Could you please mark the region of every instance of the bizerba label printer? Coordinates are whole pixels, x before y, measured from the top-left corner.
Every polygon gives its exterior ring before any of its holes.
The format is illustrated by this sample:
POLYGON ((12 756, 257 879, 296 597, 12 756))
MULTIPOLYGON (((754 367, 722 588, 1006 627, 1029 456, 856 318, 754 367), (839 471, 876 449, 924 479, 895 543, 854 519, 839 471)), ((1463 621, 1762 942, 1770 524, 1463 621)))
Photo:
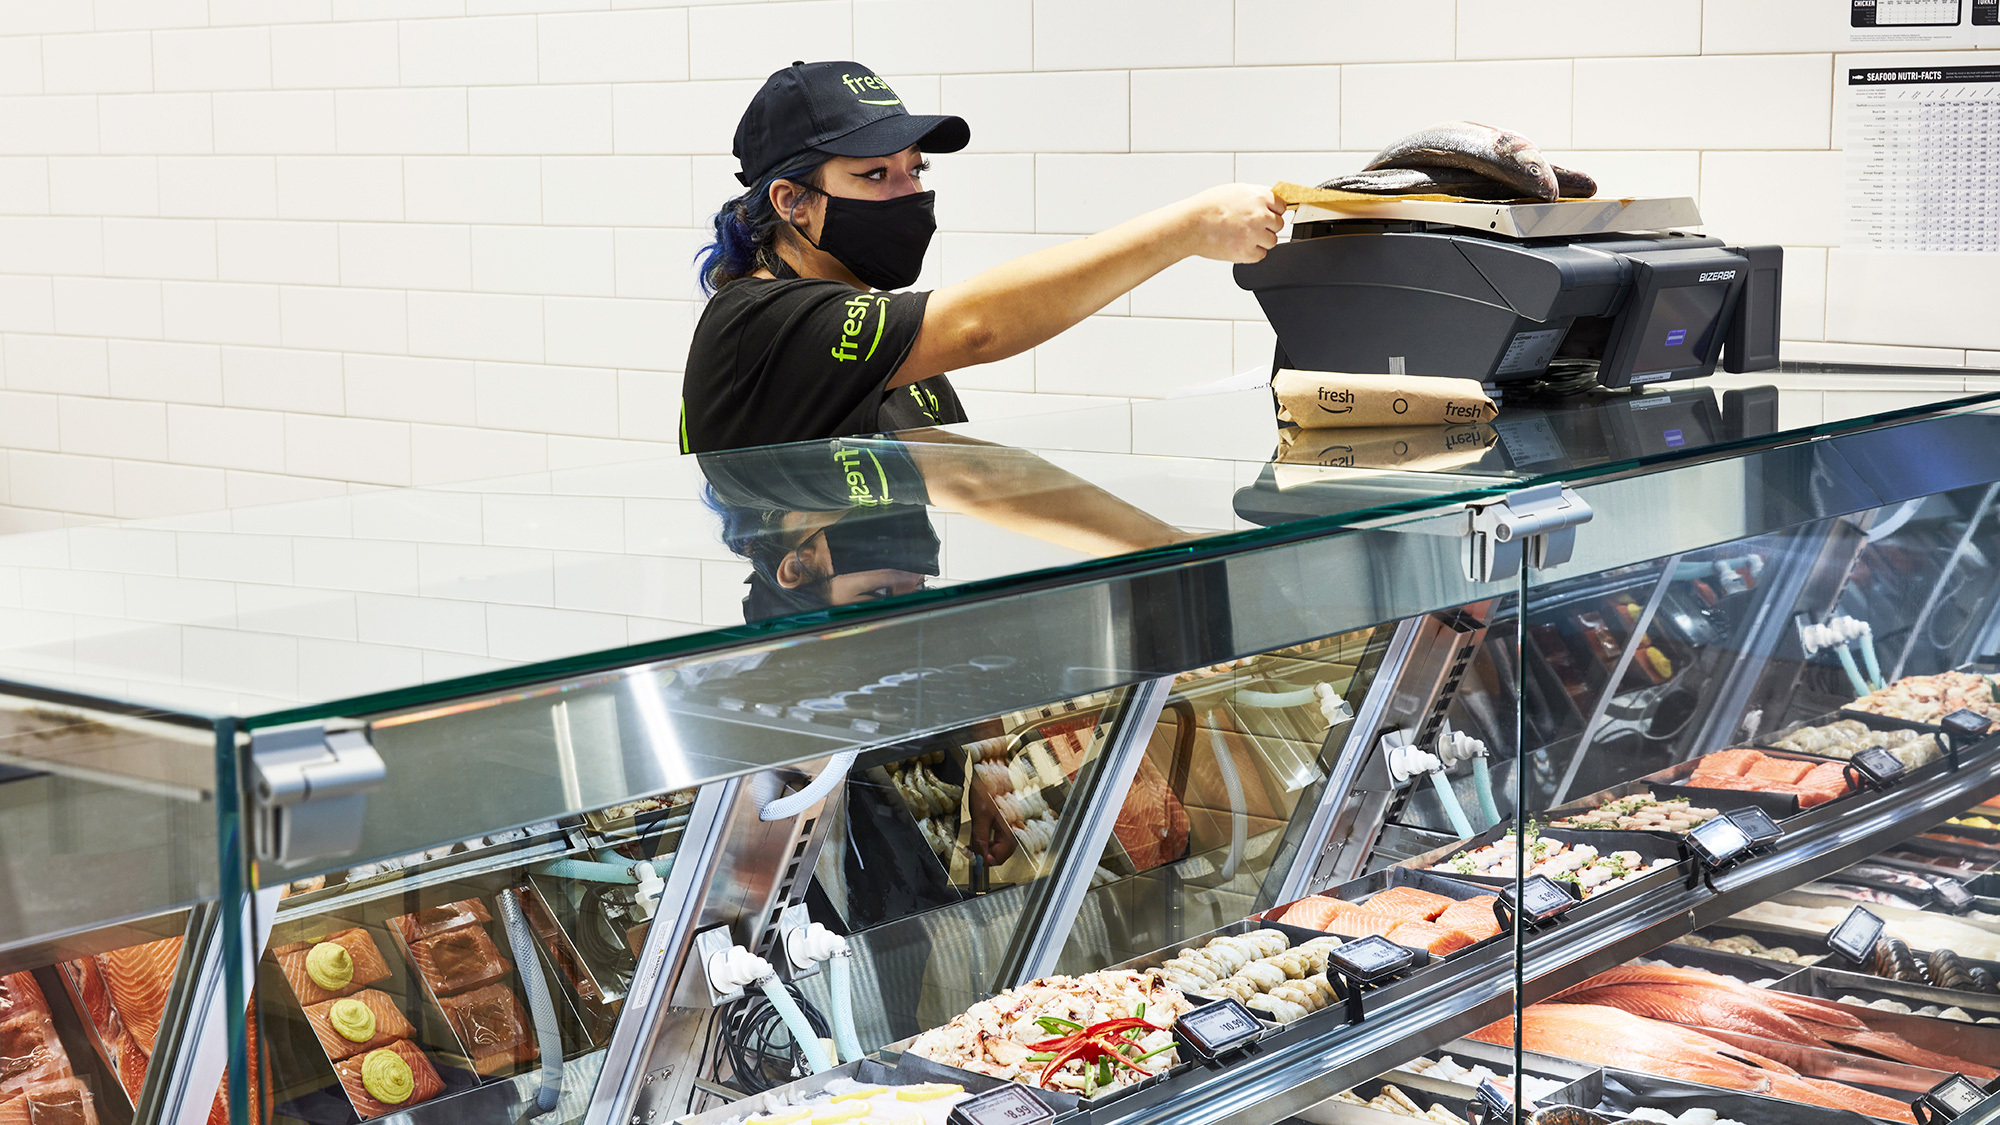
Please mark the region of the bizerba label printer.
POLYGON ((1732 247, 1718 239, 1668 230, 1702 222, 1691 199, 1573 200, 1533 205, 1384 199, 1300 206, 1291 237, 1256 263, 1235 266, 1236 283, 1255 294, 1278 338, 1275 368, 1473 378, 1491 386, 1530 380, 1616 388, 1710 375, 1719 362, 1730 373, 1777 367, 1782 249, 1776 246, 1732 247))

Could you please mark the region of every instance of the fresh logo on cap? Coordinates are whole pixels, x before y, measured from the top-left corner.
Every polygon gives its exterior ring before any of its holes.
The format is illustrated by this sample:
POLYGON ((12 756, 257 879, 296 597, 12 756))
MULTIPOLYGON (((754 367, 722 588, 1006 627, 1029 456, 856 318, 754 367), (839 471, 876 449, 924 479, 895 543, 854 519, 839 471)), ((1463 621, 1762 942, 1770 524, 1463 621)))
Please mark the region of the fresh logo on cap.
POLYGON ((871 74, 856 76, 844 73, 841 77, 842 83, 851 91, 855 93, 859 102, 866 105, 887 106, 902 105, 900 99, 889 85, 879 78, 871 74), (871 92, 879 92, 886 95, 886 100, 872 100, 861 95, 871 92))

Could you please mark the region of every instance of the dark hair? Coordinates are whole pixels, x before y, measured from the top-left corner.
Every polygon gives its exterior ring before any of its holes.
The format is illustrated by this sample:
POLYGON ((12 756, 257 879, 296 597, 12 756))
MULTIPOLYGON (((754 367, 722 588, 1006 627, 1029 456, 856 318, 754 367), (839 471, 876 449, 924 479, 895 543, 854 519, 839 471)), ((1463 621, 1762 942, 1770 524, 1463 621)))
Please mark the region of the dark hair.
POLYGON ((775 244, 781 230, 787 226, 785 217, 778 214, 770 202, 770 186, 778 180, 789 180, 815 188, 823 186, 824 158, 820 162, 765 176, 743 194, 729 201, 713 216, 714 240, 695 255, 698 273, 703 292, 712 294, 726 284, 764 268, 776 267, 775 244))

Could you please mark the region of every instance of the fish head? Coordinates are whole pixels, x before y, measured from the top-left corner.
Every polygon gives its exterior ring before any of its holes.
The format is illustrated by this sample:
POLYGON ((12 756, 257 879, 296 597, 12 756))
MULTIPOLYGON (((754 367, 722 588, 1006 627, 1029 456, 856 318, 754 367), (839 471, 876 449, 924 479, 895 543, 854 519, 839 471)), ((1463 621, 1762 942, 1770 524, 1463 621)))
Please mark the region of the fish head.
POLYGON ((1512 160, 1530 174, 1539 177, 1550 169, 1535 143, 1520 134, 1498 129, 1498 136, 1495 141, 1496 154, 1504 159, 1512 160))

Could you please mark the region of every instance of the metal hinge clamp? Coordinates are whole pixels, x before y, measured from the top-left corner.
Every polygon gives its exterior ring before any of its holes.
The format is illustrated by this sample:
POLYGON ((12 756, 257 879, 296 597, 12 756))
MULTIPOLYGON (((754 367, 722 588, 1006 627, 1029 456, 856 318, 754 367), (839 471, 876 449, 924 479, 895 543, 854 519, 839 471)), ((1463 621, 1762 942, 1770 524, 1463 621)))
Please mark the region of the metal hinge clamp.
POLYGON ((1524 562, 1541 570, 1568 562, 1573 553, 1576 527, 1592 519, 1592 508, 1573 490, 1558 482, 1517 491, 1497 500, 1471 506, 1465 559, 1467 576, 1476 581, 1499 581, 1519 575, 1524 562))
POLYGON ((384 784, 386 766, 362 727, 330 731, 323 726, 316 725, 256 733, 251 742, 255 849, 260 861, 293 864, 316 858, 349 855, 360 846, 368 793, 384 784))

